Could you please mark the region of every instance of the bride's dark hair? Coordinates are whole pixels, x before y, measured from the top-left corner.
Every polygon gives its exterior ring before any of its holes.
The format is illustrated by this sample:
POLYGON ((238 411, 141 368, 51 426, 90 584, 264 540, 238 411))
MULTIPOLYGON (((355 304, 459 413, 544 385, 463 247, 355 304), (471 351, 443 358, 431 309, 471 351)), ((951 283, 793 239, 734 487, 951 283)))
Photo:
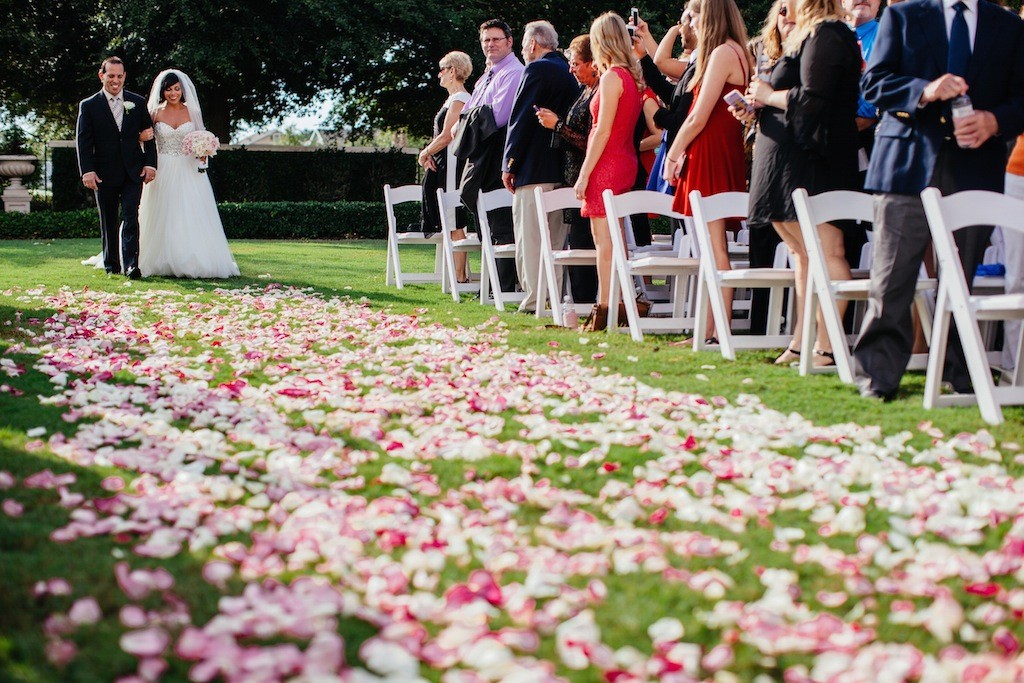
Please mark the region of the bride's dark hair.
MULTIPOLYGON (((161 82, 160 86, 159 103, 163 103, 165 100, 164 92, 173 85, 180 82, 178 76, 174 73, 168 73, 161 82)), ((186 103, 184 89, 182 91, 181 104, 186 103)))

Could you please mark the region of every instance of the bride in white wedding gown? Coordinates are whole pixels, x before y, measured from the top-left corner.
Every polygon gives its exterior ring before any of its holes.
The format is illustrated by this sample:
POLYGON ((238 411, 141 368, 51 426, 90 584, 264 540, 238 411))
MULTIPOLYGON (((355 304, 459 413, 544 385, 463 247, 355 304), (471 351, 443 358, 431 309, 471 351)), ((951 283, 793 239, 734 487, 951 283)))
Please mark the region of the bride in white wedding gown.
POLYGON ((156 179, 145 187, 140 206, 140 252, 139 267, 144 276, 159 275, 192 278, 226 278, 240 275, 228 246, 208 175, 199 172, 199 160, 182 152, 182 143, 188 133, 204 129, 201 110, 194 86, 188 76, 178 70, 170 69, 161 72, 155 80, 147 103, 153 120, 158 153, 158 171, 156 179))

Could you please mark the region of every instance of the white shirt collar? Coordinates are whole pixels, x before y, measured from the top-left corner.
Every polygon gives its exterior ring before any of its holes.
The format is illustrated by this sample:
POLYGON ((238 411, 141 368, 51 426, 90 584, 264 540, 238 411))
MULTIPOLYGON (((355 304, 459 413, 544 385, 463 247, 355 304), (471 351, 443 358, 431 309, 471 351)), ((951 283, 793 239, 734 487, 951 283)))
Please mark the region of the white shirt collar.
POLYGON ((956 3, 961 1, 965 4, 968 11, 976 14, 978 10, 978 6, 979 0, 943 0, 943 6, 945 10, 954 11, 953 7, 956 3))

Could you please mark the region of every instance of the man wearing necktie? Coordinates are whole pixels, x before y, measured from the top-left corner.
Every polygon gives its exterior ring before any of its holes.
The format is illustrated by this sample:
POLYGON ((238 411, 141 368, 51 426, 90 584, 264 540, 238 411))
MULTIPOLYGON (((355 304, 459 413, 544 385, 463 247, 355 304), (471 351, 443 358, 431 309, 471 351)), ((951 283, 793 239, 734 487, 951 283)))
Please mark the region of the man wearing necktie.
MULTIPOLYGON (((965 190, 1003 191, 1007 141, 1024 130, 1024 21, 987 0, 910 0, 891 7, 884 14, 862 84, 864 98, 881 111, 865 187, 875 193, 874 243, 869 306, 854 352, 860 389, 863 396, 890 400, 895 396, 913 350, 912 308, 917 276, 931 238, 919 194, 926 186, 938 187, 944 195, 965 190), (960 119, 954 132, 950 102, 963 95, 970 97, 975 113, 960 119)), ((991 230, 974 230, 956 235, 962 263, 970 281, 983 254, 991 230)), ((951 335, 944 376, 956 391, 969 392, 971 386, 957 335, 951 335)))
POLYGON ((143 184, 152 181, 156 176, 157 158, 155 143, 152 139, 140 145, 140 132, 153 127, 145 98, 124 90, 125 69, 122 61, 115 56, 103 61, 99 75, 103 89, 80 103, 76 129, 76 146, 83 185, 95 193, 100 218, 104 264, 107 274, 123 273, 131 279, 140 279, 142 275, 138 267, 139 243, 139 223, 138 214, 143 184), (119 207, 122 219, 118 219, 119 207))

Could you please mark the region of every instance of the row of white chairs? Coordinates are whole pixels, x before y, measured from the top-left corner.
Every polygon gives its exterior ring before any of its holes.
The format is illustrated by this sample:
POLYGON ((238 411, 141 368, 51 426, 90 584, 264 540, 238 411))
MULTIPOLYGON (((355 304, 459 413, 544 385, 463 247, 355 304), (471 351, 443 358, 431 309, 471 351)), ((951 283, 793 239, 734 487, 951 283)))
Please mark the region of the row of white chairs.
MULTIPOLYGON (((694 350, 717 348, 725 358, 734 360, 739 348, 781 348, 789 342, 784 328, 783 293, 794 286, 794 271, 788 267, 719 269, 713 258, 708 224, 719 219, 746 219, 749 195, 738 192, 705 197, 691 192, 692 218, 673 211, 671 196, 642 190, 615 195, 607 191, 603 197, 611 226, 634 214, 645 213, 679 219, 687 229, 671 244, 644 251, 626 243, 620 230, 611 230, 614 257, 608 330, 627 329, 635 341, 642 341, 644 332, 694 332, 694 350), (740 288, 770 288, 768 325, 764 334, 733 335, 722 290, 740 288), (633 293, 635 283, 646 277, 668 278, 670 293, 661 315, 641 319, 633 293), (717 343, 706 342, 708 309, 715 323, 717 343), (618 328, 617 312, 620 299, 626 313, 626 328, 618 328)), ((1010 386, 997 386, 978 322, 1024 318, 1024 295, 970 294, 951 235, 955 231, 975 224, 997 224, 1024 231, 1024 202, 993 193, 964 193, 944 198, 935 190, 927 190, 923 196, 940 270, 938 281, 923 274, 918 281, 915 302, 930 343, 930 353, 913 357, 911 367, 926 369, 925 407, 978 402, 984 420, 997 425, 1003 419, 1000 405, 1024 403, 1024 373, 1019 362, 1010 386), (952 319, 957 323, 976 395, 942 395, 941 372, 952 319)), ((477 209, 481 233, 454 242, 449 236, 459 198, 456 192, 437 192, 443 220, 440 237, 396 233, 393 205, 417 199, 418 186, 385 189, 389 226, 388 281, 401 288, 403 282, 437 281, 458 301, 460 292, 479 291, 481 301, 504 311, 504 305, 522 300, 522 293, 504 293, 494 284, 497 258, 514 258, 514 245, 491 245, 488 211, 511 206, 512 195, 503 189, 481 194, 477 209), (433 243, 436 248, 434 273, 404 274, 401 269, 397 246, 408 243, 433 243), (481 273, 467 285, 455 282, 453 254, 460 251, 481 253, 481 273)), ((811 364, 819 308, 835 359, 835 370, 843 382, 853 383, 852 338, 844 331, 838 301, 866 301, 869 291, 868 279, 831 280, 816 226, 840 220, 874 221, 873 197, 866 193, 839 191, 810 197, 804 189, 795 191, 794 200, 808 256, 807 292, 801 317, 803 344, 799 363, 801 375, 825 370, 811 364)), ((568 266, 596 264, 596 252, 553 245, 546 230, 542 230, 538 316, 549 315, 561 326, 561 273, 568 266)), ((581 206, 570 187, 544 192, 537 188, 538 223, 545 226, 548 213, 581 206)), ((1020 348, 1022 340, 1009 340, 1020 348)))

